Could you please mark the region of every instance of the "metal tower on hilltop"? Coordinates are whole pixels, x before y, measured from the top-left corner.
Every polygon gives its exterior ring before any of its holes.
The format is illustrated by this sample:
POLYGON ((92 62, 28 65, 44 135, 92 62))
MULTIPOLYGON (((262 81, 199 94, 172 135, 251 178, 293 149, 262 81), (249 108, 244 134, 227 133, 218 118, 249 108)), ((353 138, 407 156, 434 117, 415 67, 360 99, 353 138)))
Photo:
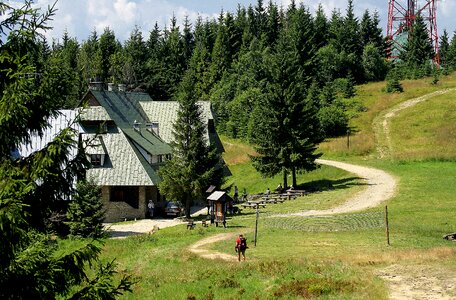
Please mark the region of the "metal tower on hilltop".
POLYGON ((405 44, 408 38, 408 32, 411 32, 415 18, 420 14, 425 22, 426 22, 430 41, 434 51, 435 55, 433 60, 435 64, 440 65, 439 46, 436 16, 436 0, 388 0, 388 18, 387 37, 390 43, 389 56, 390 59, 394 59, 399 57, 399 53, 403 50, 405 44))

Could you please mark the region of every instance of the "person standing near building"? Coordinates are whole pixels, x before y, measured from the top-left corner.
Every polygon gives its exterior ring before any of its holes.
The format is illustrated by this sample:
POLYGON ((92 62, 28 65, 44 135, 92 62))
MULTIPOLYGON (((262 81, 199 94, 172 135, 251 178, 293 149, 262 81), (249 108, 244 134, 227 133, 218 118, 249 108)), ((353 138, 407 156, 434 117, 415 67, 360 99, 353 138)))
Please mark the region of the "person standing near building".
POLYGON ((155 208, 154 204, 152 200, 149 200, 148 206, 149 216, 151 218, 153 218, 154 212, 154 208, 155 208))
POLYGON ((241 253, 243 257, 244 262, 245 260, 245 252, 248 247, 247 245, 246 238, 241 234, 240 234, 236 241, 235 251, 238 253, 238 261, 242 260, 241 259, 241 253))

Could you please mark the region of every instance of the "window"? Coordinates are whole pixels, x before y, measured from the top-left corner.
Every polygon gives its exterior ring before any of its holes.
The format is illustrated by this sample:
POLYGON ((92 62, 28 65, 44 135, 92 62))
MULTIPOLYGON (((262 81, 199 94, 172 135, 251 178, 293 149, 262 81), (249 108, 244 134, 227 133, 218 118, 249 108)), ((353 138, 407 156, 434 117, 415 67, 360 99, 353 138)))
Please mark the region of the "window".
POLYGON ((94 166, 101 166, 102 164, 102 155, 100 154, 91 154, 90 157, 91 164, 94 166))
POLYGON ((101 123, 99 126, 99 133, 104 134, 102 133, 107 133, 108 129, 108 125, 105 123, 101 123))
POLYGON ((154 164, 163 163, 166 159, 165 155, 152 155, 151 158, 151 164, 154 164))
POLYGON ((111 186, 110 197, 110 201, 113 202, 125 202, 135 209, 139 208, 139 187, 135 186, 113 186, 112 188, 111 186))

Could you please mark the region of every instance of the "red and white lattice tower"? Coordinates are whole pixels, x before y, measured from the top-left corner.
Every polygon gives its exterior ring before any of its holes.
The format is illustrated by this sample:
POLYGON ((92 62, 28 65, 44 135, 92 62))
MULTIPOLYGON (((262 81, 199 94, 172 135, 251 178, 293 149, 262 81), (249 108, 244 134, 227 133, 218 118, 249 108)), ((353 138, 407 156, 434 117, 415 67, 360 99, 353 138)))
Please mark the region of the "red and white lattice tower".
POLYGON ((434 62, 439 65, 440 64, 438 36, 436 16, 436 0, 389 0, 387 36, 390 44, 390 48, 388 52, 389 58, 398 58, 400 52, 402 51, 408 36, 407 32, 411 32, 414 20, 419 13, 427 24, 429 38, 435 53, 434 62))

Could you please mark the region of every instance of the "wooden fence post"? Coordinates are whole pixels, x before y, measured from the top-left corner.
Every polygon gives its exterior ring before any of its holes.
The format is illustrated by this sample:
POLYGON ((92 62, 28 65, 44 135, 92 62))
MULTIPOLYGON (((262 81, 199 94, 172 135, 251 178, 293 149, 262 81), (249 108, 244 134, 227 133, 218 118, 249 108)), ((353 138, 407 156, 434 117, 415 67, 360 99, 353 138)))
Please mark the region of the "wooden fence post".
POLYGON ((385 206, 385 217, 386 233, 387 245, 389 246, 390 244, 389 231, 388 214, 388 208, 389 207, 385 206))

